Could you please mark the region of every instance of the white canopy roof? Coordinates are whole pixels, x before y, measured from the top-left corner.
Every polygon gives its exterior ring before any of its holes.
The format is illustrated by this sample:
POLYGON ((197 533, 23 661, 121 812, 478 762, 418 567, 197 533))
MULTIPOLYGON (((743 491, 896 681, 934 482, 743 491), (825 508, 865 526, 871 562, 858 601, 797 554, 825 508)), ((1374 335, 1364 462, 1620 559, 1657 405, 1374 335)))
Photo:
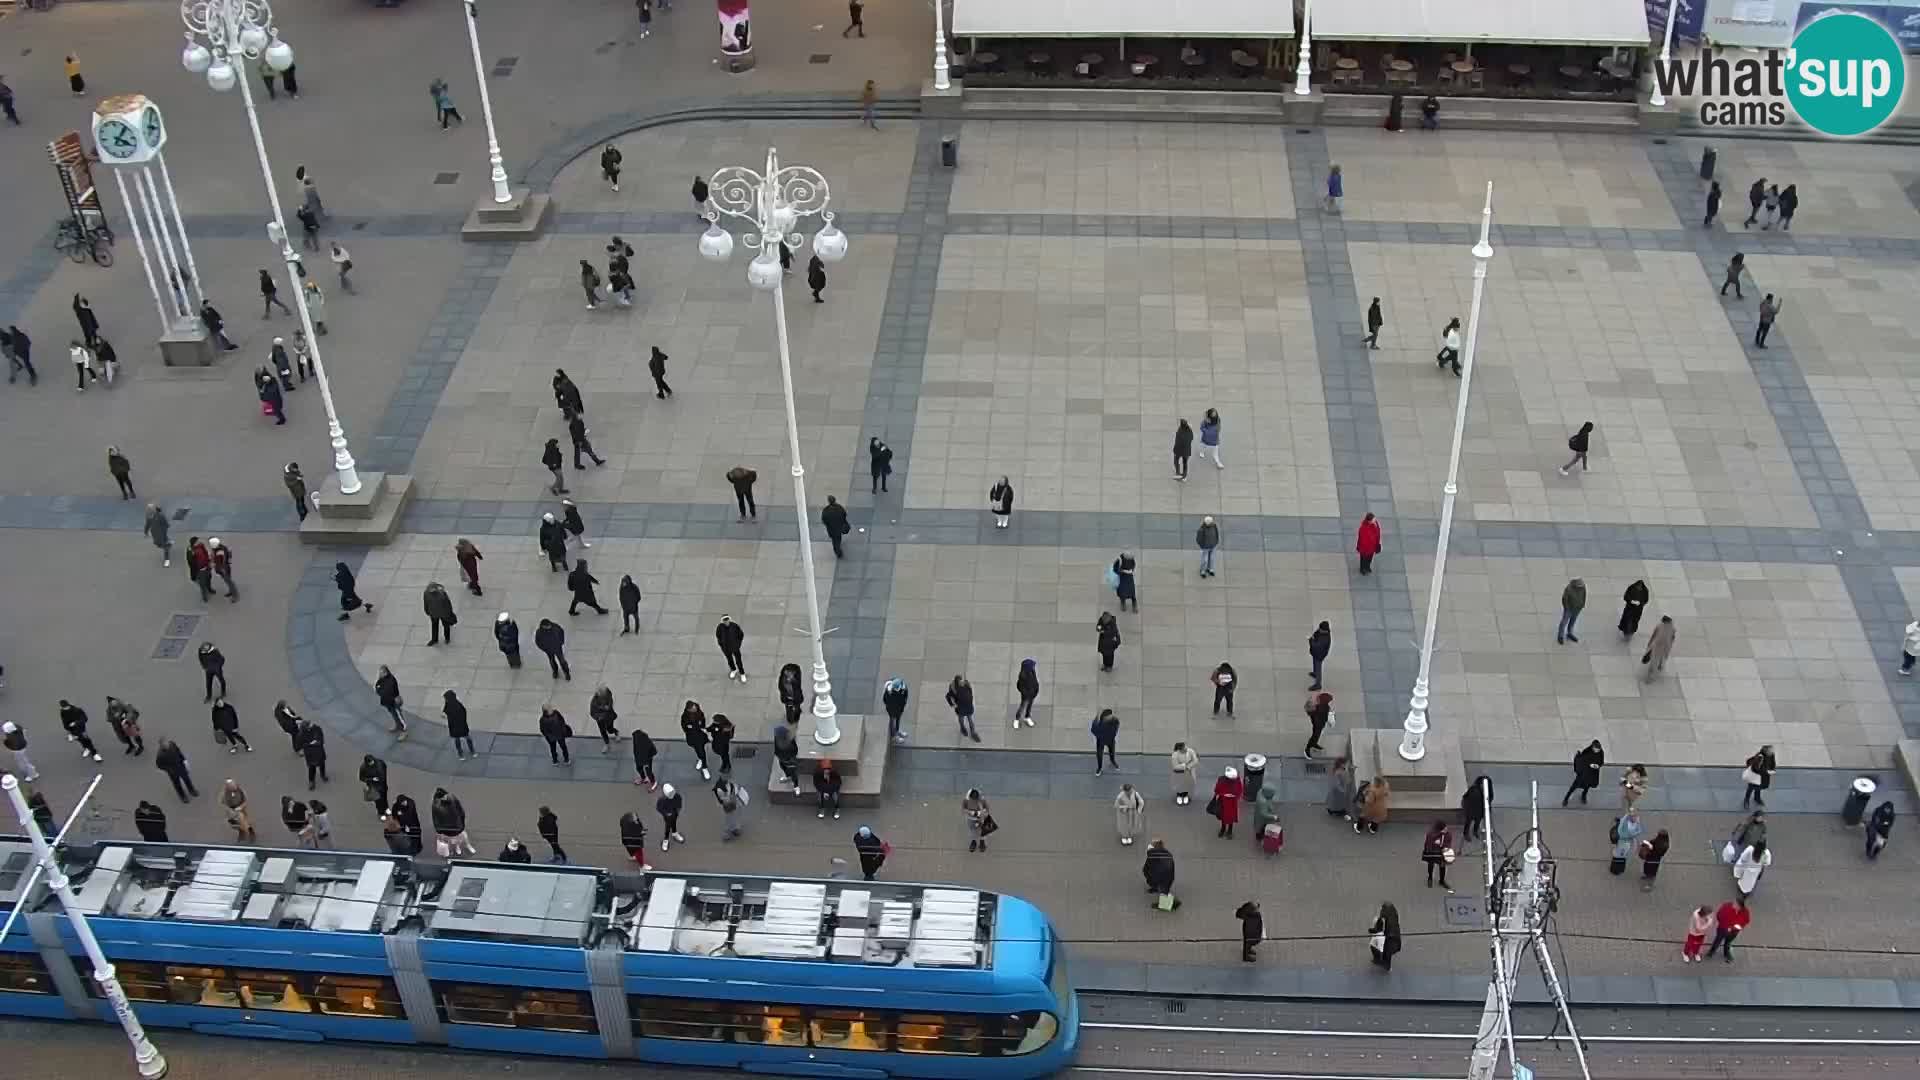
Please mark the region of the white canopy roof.
MULTIPOLYGON (((1291 0, 953 0, 953 33, 958 36, 1116 37, 1121 36, 1186 37, 1290 37, 1295 32, 1291 0)), ((1328 7, 1356 1, 1339 0, 1328 7)), ((1483 0, 1492 5, 1500 0, 1483 0)))
POLYGON ((1464 44, 1487 42, 1513 43, 1647 46, 1650 38, 1645 0, 1334 0, 1320 0, 1312 7, 1309 28, 1315 40, 1429 41, 1464 44))

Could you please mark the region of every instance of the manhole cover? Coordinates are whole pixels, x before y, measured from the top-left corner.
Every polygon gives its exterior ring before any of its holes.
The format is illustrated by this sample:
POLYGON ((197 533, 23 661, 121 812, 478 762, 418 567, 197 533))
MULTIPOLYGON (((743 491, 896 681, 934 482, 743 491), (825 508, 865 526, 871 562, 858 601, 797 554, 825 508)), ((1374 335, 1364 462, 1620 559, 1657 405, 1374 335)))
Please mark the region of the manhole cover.
POLYGON ((830 62, 831 58, 831 54, 812 54, 809 58, 809 63, 817 65, 826 64, 830 62))
POLYGON ((182 637, 167 637, 160 639, 150 658, 157 660, 177 660, 186 654, 191 639, 182 637))
POLYGON ((176 613, 171 615, 166 629, 163 633, 164 637, 172 638, 179 637, 185 638, 193 635, 203 616, 196 614, 186 614, 176 613))
POLYGON ((517 66, 519 58, 516 56, 506 56, 498 59, 494 65, 496 69, 511 69, 517 66))
POLYGON ((459 180, 460 173, 456 171, 451 172, 440 172, 436 173, 433 183, 437 186, 445 186, 454 184, 459 180))
POLYGON ((757 747, 747 746, 738 748, 733 750, 732 755, 735 759, 745 760, 754 758, 757 754, 757 747))
POLYGON ((1484 897, 1463 894, 1446 897, 1442 902, 1443 921, 1449 926, 1480 929, 1486 927, 1484 897))

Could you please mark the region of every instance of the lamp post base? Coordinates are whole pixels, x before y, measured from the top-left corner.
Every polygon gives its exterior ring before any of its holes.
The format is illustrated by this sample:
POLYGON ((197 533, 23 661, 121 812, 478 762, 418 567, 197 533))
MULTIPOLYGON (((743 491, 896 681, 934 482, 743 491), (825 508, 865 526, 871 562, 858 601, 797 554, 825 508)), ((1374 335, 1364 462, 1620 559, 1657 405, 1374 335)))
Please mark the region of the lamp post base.
POLYGON ((512 198, 506 203, 496 202, 490 193, 478 201, 462 228, 462 239, 468 241, 522 241, 536 239, 541 235, 551 208, 551 197, 544 193, 536 193, 524 188, 516 188, 511 191, 512 198))
POLYGON ((206 331, 196 323, 179 326, 160 337, 158 342, 164 366, 171 368, 202 368, 212 366, 221 352, 213 346, 206 331))
POLYGON ((1392 807, 1421 810, 1457 810, 1467 782, 1458 743, 1451 738, 1426 735, 1424 755, 1418 761, 1408 761, 1398 753, 1403 732, 1400 728, 1381 729, 1362 728, 1351 731, 1350 757, 1356 781, 1384 776, 1390 783, 1392 807))
POLYGON ((841 733, 840 741, 831 746, 821 747, 812 738, 815 720, 810 714, 803 714, 795 735, 801 750, 798 766, 801 791, 797 796, 777 766, 770 767, 766 791, 772 801, 810 803, 814 800, 811 782, 814 767, 820 760, 831 760, 843 778, 841 801, 846 807, 879 805, 887 765, 890 745, 883 718, 874 718, 869 731, 869 717, 841 714, 836 717, 841 733))
POLYGON ((315 507, 299 525, 300 541, 310 544, 382 545, 390 541, 397 531, 404 509, 412 494, 413 477, 402 474, 388 474, 376 471, 360 471, 361 488, 349 496, 340 492, 337 474, 329 473, 319 492, 313 498, 315 507))
POLYGON ((1282 98, 1282 114, 1284 123, 1290 126, 1301 127, 1316 127, 1320 125, 1326 102, 1325 94, 1321 93, 1299 94, 1289 91, 1282 98))

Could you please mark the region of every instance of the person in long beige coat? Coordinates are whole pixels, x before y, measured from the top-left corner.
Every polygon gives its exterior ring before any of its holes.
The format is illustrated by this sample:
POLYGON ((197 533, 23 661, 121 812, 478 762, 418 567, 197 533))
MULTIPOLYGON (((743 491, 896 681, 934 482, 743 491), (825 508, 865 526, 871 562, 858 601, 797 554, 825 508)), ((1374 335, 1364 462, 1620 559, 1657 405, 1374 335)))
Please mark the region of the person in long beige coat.
POLYGON ((1190 803, 1194 782, 1194 777, 1199 761, 1199 755, 1184 742, 1176 742, 1169 759, 1171 788, 1175 804, 1184 806, 1190 803))
POLYGON ((1663 616, 1650 636, 1647 649, 1642 659, 1644 670, 1642 677, 1643 683, 1651 683, 1656 675, 1662 670, 1673 649, 1677 633, 1675 625, 1670 616, 1663 616))
POLYGON ((1128 782, 1123 785, 1114 802, 1117 831, 1122 845, 1131 846, 1144 830, 1145 804, 1143 796, 1128 782))

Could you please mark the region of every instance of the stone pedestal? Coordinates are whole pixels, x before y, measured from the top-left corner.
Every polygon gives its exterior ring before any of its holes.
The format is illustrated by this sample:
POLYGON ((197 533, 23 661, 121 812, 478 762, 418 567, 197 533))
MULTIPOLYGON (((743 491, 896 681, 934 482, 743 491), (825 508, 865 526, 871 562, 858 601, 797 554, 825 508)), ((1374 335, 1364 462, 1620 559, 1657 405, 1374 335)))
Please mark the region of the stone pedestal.
POLYGON ((540 235, 551 208, 551 196, 521 188, 511 189, 512 200, 504 204, 496 202, 489 196, 482 199, 463 225, 462 238, 469 241, 519 241, 535 239, 540 235))
POLYGON ((1283 122, 1290 126, 1311 128, 1319 126, 1326 103, 1325 93, 1315 93, 1302 96, 1290 91, 1283 96, 1282 109, 1283 122))
POLYGON ((770 800, 776 802, 814 804, 815 798, 812 782, 813 770, 821 760, 831 759, 843 778, 841 802, 846 807, 866 807, 879 805, 890 742, 883 719, 870 725, 868 717, 840 714, 836 717, 842 738, 831 747, 822 747, 813 740, 815 720, 810 714, 804 714, 795 733, 800 749, 798 768, 800 787, 798 792, 786 782, 777 762, 769 756, 769 773, 766 790, 770 800))
POLYGON ((749 49, 743 52, 736 53, 720 52, 717 63, 730 74, 740 74, 753 70, 756 65, 753 50, 749 49))
POLYGON ((1670 134, 1678 129, 1680 116, 1678 108, 1671 102, 1667 105, 1656 107, 1643 101, 1639 104, 1638 113, 1640 127, 1643 132, 1654 134, 1670 134))
POLYGON ((1467 785, 1457 742, 1451 738, 1429 736, 1426 741, 1426 755, 1416 763, 1407 761, 1397 752, 1403 735, 1400 728, 1378 729, 1362 728, 1351 732, 1349 754, 1356 783, 1384 775, 1391 787, 1390 810, 1456 810, 1467 785))
POLYGON ((211 342, 210 337, 202 326, 196 323, 177 326, 159 338, 159 346, 164 366, 172 368, 204 368, 212 365, 220 350, 211 342))
POLYGON ((337 475, 329 473, 319 493, 311 498, 316 507, 301 524, 299 532, 303 543, 378 545, 390 541, 396 531, 405 505, 412 495, 412 477, 364 470, 359 473, 361 489, 351 494, 340 493, 337 475))
POLYGON ((922 117, 956 117, 961 115, 963 88, 959 79, 951 78, 948 90, 936 90, 932 78, 923 81, 920 97, 922 117))

